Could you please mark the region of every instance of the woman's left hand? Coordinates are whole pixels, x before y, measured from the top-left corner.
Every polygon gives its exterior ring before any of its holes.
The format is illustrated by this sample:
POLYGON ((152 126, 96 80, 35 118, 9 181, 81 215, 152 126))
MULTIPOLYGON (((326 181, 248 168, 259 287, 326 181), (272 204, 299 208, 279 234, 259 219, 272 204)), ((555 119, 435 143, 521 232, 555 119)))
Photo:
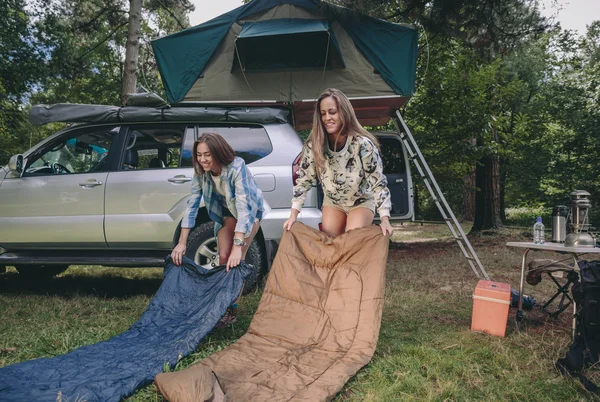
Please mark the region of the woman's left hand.
POLYGON ((232 268, 236 267, 241 263, 242 251, 242 247, 240 246, 236 246, 234 245, 226 265, 226 272, 229 272, 229 269, 232 268))
POLYGON ((383 235, 390 235, 390 237, 393 232, 393 229, 389 221, 389 219, 385 218, 381 220, 380 226, 382 230, 383 235))

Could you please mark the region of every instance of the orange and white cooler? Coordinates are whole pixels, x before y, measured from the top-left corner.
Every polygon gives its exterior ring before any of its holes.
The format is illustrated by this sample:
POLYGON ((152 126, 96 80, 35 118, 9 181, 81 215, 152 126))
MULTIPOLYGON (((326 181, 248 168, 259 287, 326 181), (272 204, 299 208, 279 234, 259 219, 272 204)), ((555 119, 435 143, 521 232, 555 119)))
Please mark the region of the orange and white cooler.
POLYGON ((511 297, 511 288, 509 284, 484 280, 480 280, 475 289, 473 295, 473 301, 472 322, 471 329, 474 331, 481 331, 492 335, 505 336, 511 297))

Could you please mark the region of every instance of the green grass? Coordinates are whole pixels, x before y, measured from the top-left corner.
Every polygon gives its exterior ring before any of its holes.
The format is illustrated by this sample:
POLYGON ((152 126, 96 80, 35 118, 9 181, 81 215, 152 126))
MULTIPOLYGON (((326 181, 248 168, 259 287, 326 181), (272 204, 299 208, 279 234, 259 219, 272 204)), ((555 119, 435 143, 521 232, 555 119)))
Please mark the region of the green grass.
MULTIPOLYGON (((336 397, 335 401, 461 401, 465 400, 550 401, 594 400, 576 381, 560 376, 553 367, 554 360, 563 355, 569 342, 570 320, 566 312, 555 321, 539 311, 529 311, 518 332, 515 327, 511 308, 506 338, 490 336, 470 331, 472 293, 477 280, 445 225, 405 224, 396 228, 388 260, 385 307, 377 350, 371 362, 349 381, 336 397)), ((66 273, 52 280, 33 284, 25 281, 12 269, 0 276, 0 366, 38 357, 60 355, 81 346, 107 339, 127 329, 142 313, 161 281, 162 269, 119 269, 95 267, 71 267, 66 273)), ((493 236, 481 236, 471 239, 476 252, 492 279, 518 286, 521 252, 503 246, 509 240, 523 241, 529 239, 529 232, 506 230, 493 236)), ((260 291, 243 297, 240 307, 240 317, 234 327, 213 331, 191 355, 181 360, 174 369, 185 368, 232 343, 245 333, 260 298, 260 291)), ((553 284, 544 279, 538 286, 526 286, 526 293, 531 294, 540 302, 553 293, 553 284)), ((151 385, 139 391, 127 401, 163 401, 151 385)), ((600 374, 589 372, 591 378, 600 383, 600 374)), ((549 254, 533 253, 532 258, 546 258, 549 254)))

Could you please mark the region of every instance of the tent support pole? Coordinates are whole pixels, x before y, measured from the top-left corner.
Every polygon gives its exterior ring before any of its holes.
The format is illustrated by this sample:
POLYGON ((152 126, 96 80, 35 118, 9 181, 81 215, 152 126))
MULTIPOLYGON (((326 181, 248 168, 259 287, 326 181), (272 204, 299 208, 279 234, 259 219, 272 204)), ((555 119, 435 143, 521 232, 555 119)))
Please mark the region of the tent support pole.
POLYGON ((409 159, 413 162, 425 184, 443 218, 473 271, 477 277, 481 277, 480 272, 486 280, 490 279, 458 221, 452 211, 438 185, 433 175, 414 138, 404 120, 399 110, 396 110, 396 115, 393 120, 397 130, 409 154, 409 159))

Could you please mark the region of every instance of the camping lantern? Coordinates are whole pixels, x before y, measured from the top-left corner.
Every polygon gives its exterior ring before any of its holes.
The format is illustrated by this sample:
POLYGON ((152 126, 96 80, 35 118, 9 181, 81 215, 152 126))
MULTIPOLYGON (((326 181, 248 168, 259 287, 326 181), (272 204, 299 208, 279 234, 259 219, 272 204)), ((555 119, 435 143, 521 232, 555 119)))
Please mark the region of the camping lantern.
POLYGON ((591 202, 588 197, 590 193, 583 190, 577 190, 570 193, 571 199, 569 206, 568 228, 570 233, 566 237, 565 242, 565 246, 570 247, 595 247, 595 240, 592 235, 588 232, 590 227, 589 218, 589 212, 591 208, 591 202))

